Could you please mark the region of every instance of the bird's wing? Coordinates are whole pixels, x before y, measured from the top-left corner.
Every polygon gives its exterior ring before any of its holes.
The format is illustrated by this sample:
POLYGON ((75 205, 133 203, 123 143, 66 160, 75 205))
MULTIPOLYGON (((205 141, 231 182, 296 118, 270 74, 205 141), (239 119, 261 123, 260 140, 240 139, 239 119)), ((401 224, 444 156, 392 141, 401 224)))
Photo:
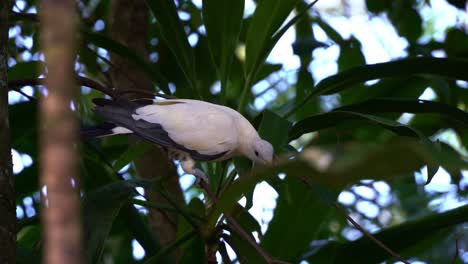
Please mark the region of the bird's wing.
POLYGON ((176 148, 183 150, 192 150, 192 158, 199 160, 206 160, 217 159, 228 153, 235 151, 238 143, 237 127, 232 116, 221 108, 211 104, 200 101, 190 100, 166 100, 162 101, 155 101, 154 104, 137 108, 132 116, 136 123, 139 129, 134 131, 138 134, 143 134, 148 138, 161 139, 163 132, 167 133, 167 137, 177 145, 176 148), (157 125, 161 126, 150 130, 150 126, 155 126, 157 125))

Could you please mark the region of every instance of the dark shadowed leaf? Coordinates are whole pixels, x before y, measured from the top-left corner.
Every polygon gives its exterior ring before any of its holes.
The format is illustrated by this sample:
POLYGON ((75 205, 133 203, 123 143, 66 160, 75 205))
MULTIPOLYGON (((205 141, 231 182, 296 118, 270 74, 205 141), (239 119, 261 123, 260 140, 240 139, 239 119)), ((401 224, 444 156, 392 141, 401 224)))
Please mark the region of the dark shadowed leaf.
POLYGON ((135 187, 144 186, 150 186, 153 182, 142 180, 130 180, 126 181, 114 182, 97 189, 86 195, 84 199, 84 218, 85 230, 86 252, 88 263, 95 263, 99 262, 102 252, 104 243, 109 233, 113 223, 121 208, 134 191, 135 187))
POLYGON ((391 77, 402 77, 412 75, 430 75, 453 79, 468 81, 468 76, 463 69, 468 68, 468 61, 461 59, 435 58, 426 57, 419 57, 394 61, 386 63, 380 63, 355 67, 327 78, 319 82, 311 93, 310 93, 287 114, 289 115, 304 105, 307 101, 316 96, 323 95, 327 95, 343 91, 343 90, 352 88, 354 84, 360 83, 365 81, 391 77))
MULTIPOLYGON (((410 249, 419 243, 429 239, 434 235, 439 235, 441 231, 461 223, 468 221, 468 206, 464 206, 441 214, 434 214, 424 218, 407 222, 378 232, 374 236, 390 248, 398 252, 410 249)), ((335 242, 331 242, 307 258, 311 263, 315 263, 319 260, 323 263, 379 263, 390 258, 389 254, 366 237, 363 237, 355 241, 343 243, 335 242), (332 255, 336 257, 332 260, 328 257, 332 255)), ((403 255, 407 260, 415 255, 403 255)))
POLYGON ((443 103, 424 100, 410 100, 402 99, 380 98, 368 100, 358 103, 337 108, 336 110, 340 110, 349 111, 372 114, 379 113, 392 113, 390 112, 399 113, 437 113, 443 115, 448 118, 458 121, 463 126, 468 126, 468 113, 465 112, 459 109, 443 103))
POLYGON ((380 63, 355 67, 325 79, 318 84, 312 94, 317 95, 325 95, 335 93, 347 88, 356 83, 382 78, 403 76, 407 75, 422 74, 434 75, 443 77, 468 81, 468 76, 463 69, 468 68, 468 61, 460 59, 432 58, 427 57, 422 57, 418 58, 404 59, 386 63, 380 63))
POLYGON ((151 145, 146 142, 142 141, 138 141, 138 142, 130 146, 115 162, 113 166, 114 171, 119 171, 125 166, 133 161, 138 157, 142 155, 151 149, 151 145))
POLYGON ((11 67, 8 68, 8 72, 7 72, 9 81, 10 80, 17 80, 22 79, 35 78, 44 73, 45 67, 45 66, 44 62, 40 61, 28 61, 26 62, 20 62, 11 67))
MULTIPOLYGON (((179 224, 177 238, 179 240, 186 238, 188 239, 182 243, 179 248, 180 256, 180 261, 177 263, 197 264, 201 264, 205 263, 205 246, 204 242, 199 233, 195 233, 189 237, 186 236, 192 232, 196 232, 191 224, 187 222, 185 218, 181 217, 179 219, 179 224)), ((188 211, 197 215, 202 218, 205 217, 205 207, 202 201, 197 198, 193 198, 190 202, 188 206, 188 211)))
POLYGON ((37 116, 31 113, 37 113, 37 102, 22 102, 13 105, 9 107, 10 116, 12 121, 10 122, 12 138, 12 147, 23 153, 27 153, 35 157, 36 157, 38 153, 37 148, 37 116))
POLYGON ((258 131, 260 136, 272 144, 275 150, 275 154, 279 154, 283 152, 285 147, 288 143, 288 132, 291 126, 291 124, 288 120, 283 118, 271 111, 265 110, 262 115, 262 119, 258 131))
POLYGON ((304 134, 335 126, 343 122, 347 122, 354 119, 363 120, 382 127, 391 131, 401 136, 418 137, 424 138, 424 135, 417 131, 405 125, 393 120, 378 116, 348 111, 335 110, 330 112, 309 117, 294 124, 290 131, 290 140, 296 139, 304 134))
POLYGON ((261 241, 261 246, 268 252, 276 258, 284 261, 299 262, 299 258, 309 247, 310 242, 316 239, 318 233, 329 216, 329 211, 333 208, 328 204, 323 202, 318 193, 312 191, 301 181, 297 178, 286 176, 282 183, 278 185, 277 189, 279 196, 277 200, 277 206, 274 211, 274 216, 269 225, 266 233, 261 241))
POLYGON ((252 245, 251 245, 236 233, 232 231, 230 235, 225 237, 224 240, 233 248, 236 253, 238 261, 241 263, 256 263, 260 264, 267 263, 261 255, 256 251, 252 245))

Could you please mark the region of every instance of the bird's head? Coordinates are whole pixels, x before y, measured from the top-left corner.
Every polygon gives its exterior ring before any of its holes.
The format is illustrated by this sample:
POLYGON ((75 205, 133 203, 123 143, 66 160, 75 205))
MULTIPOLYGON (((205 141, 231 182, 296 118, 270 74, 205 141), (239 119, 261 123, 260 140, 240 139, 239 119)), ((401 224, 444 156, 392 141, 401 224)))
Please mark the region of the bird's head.
POLYGON ((272 145, 268 142, 260 138, 258 138, 252 142, 252 147, 249 151, 248 155, 247 156, 253 161, 263 164, 270 164, 273 162, 274 150, 272 145))

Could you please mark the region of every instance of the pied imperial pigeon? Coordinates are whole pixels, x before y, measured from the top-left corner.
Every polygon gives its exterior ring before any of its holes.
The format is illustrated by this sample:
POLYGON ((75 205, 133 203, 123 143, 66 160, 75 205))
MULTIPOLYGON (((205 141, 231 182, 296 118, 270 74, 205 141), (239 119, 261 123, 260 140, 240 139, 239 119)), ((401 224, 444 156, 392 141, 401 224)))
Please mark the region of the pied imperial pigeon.
POLYGON ((207 177, 201 170, 196 167, 196 161, 220 161, 239 155, 244 156, 255 162, 264 164, 272 162, 274 151, 270 143, 260 138, 254 127, 239 113, 231 108, 202 101, 185 99, 148 99, 126 100, 122 99, 112 100, 99 98, 93 100, 96 106, 93 111, 108 122, 83 131, 84 138, 108 136, 118 134, 131 134, 166 148, 171 157, 180 161, 182 167, 185 172, 196 176, 197 180, 204 179, 207 183, 207 177))

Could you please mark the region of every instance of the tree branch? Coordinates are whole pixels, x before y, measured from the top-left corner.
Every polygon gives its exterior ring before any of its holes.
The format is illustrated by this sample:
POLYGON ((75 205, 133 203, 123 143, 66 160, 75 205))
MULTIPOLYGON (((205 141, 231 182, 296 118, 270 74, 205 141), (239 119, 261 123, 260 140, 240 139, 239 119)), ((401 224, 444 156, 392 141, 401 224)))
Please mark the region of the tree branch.
POLYGON ((8 18, 8 13, 11 7, 12 1, 1 0, 0 3, 0 213, 1 217, 0 224, 1 228, 0 237, 0 263, 12 264, 16 262, 16 216, 15 193, 14 180, 12 170, 11 144, 8 105, 8 77, 7 71, 8 65, 7 61, 8 57, 8 33, 9 29, 8 18))
MULTIPOLYGON (((77 79, 77 83, 81 86, 87 87, 101 92, 112 97, 113 98, 117 97, 116 96, 115 92, 111 89, 94 80, 82 76, 78 76, 77 79)), ((11 91, 12 90, 19 91, 15 89, 17 89, 24 86, 32 86, 43 85, 47 82, 47 78, 36 78, 34 79, 28 79, 12 80, 8 81, 8 85, 11 91)))

